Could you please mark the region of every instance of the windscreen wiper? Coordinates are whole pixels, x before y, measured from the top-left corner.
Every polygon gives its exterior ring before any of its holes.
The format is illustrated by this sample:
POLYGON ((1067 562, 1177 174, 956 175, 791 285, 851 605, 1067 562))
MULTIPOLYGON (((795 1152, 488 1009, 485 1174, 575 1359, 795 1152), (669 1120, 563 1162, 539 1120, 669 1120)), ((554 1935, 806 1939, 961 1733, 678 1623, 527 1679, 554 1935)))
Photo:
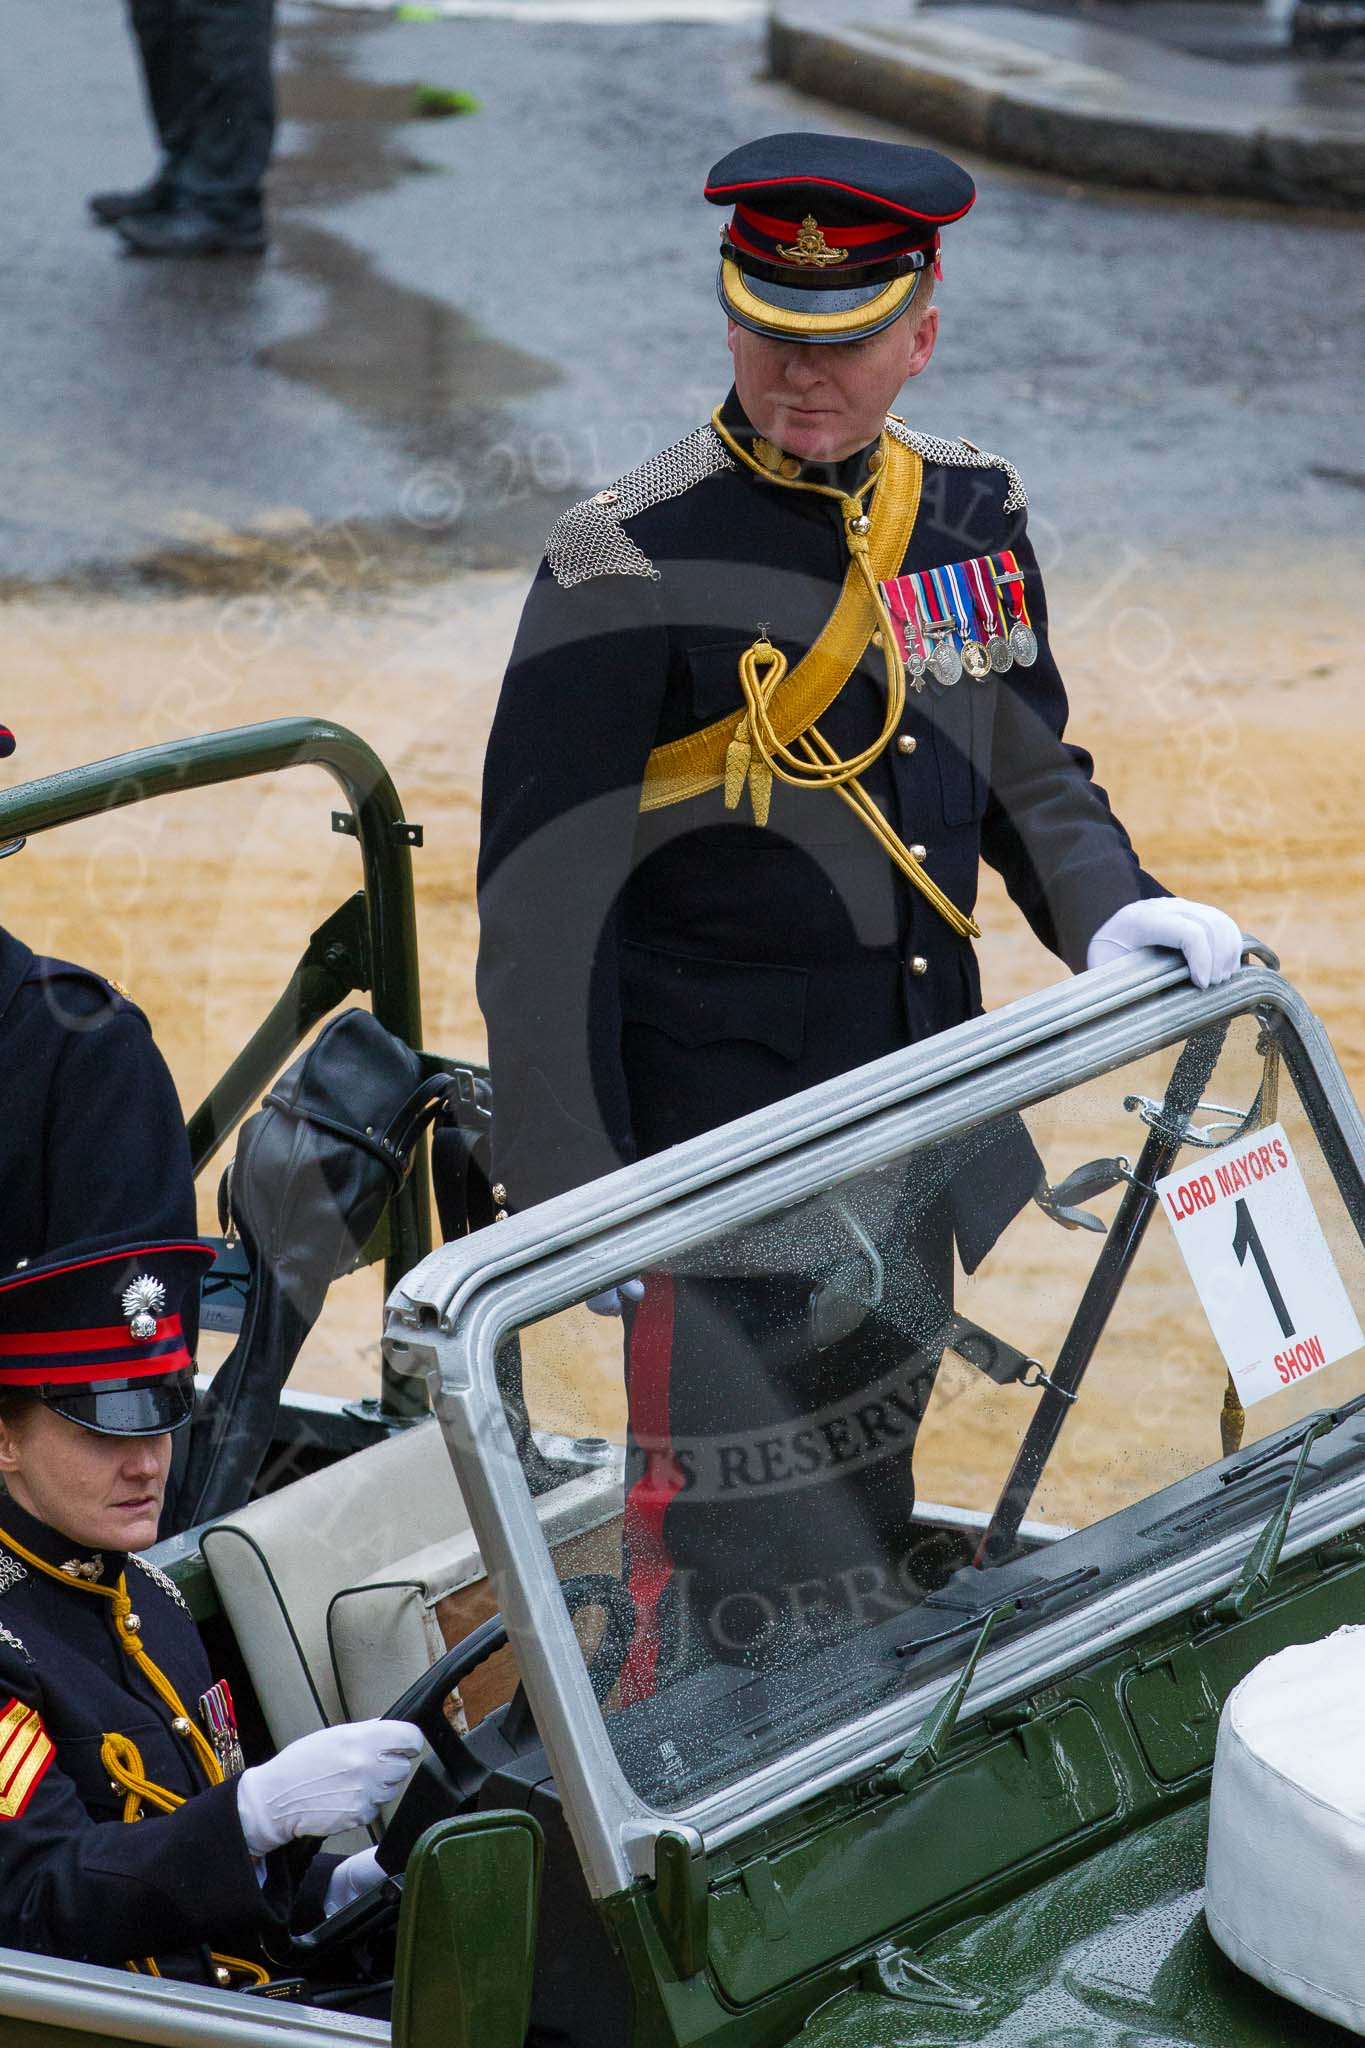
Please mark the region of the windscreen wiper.
POLYGON ((1365 1406, 1365 1395, 1334 1411, 1321 1411, 1308 1419, 1264 1456, 1240 1468, 1242 1472, 1299 1446, 1299 1454, 1283 1494, 1255 1540, 1232 1588, 1211 1605, 1211 1618, 1227 1621, 1242 1621, 1262 1601, 1273 1580, 1294 1509, 1303 1485, 1312 1449, 1319 1440, 1365 1406))
POLYGON ((1316 1435, 1329 1433, 1365 1409, 1365 1393, 1336 1409, 1316 1411, 1279 1437, 1240 1459, 1234 1468, 1219 1474, 1220 1484, 1226 1487, 1236 1484, 1245 1477, 1298 1448, 1306 1431, 1313 1430, 1316 1435), (1326 1424, 1326 1429, 1319 1431, 1316 1426, 1321 1422, 1326 1424))
POLYGON ((875 1784, 877 1790, 907 1792, 921 1774, 939 1761, 959 1716, 980 1659, 998 1622, 1015 1614, 1019 1605, 1014 1601, 1008 1601, 993 1608, 986 1614, 972 1644, 962 1671, 957 1679, 930 1711, 901 1755, 876 1777, 875 1784))

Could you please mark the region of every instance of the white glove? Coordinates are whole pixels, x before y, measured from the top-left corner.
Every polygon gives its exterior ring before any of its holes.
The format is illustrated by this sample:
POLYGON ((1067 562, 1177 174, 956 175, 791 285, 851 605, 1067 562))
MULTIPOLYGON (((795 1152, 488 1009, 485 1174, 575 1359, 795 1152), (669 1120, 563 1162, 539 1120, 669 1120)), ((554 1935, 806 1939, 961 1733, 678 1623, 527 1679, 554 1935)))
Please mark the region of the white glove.
POLYGON ((298 1837, 324 1837, 347 1828, 367 1825, 407 1780, 424 1744, 420 1731, 410 1723, 378 1719, 326 1728, 296 1740, 267 1763, 248 1769, 238 1781, 237 1804, 243 1834, 252 1856, 262 1856, 298 1837))
POLYGON ((618 1317, 623 1314, 624 1304, 628 1301, 634 1303, 642 1299, 645 1292, 645 1284, 642 1279, 635 1278, 624 1281, 615 1287, 609 1288, 587 1299, 586 1305, 593 1314, 608 1317, 618 1317))
POLYGON ((338 1864, 329 1878, 324 1897, 324 1916, 329 1917, 350 1904, 358 1897, 382 1883, 387 1874, 377 1862, 377 1850, 372 1847, 347 1857, 338 1864))
POLYGON ((1133 903, 1117 911, 1090 939, 1086 959, 1087 968, 1104 965, 1145 946, 1166 947, 1184 953, 1192 981, 1201 989, 1226 980, 1238 969, 1243 949, 1242 933, 1232 917, 1214 907, 1178 898, 1157 898, 1133 903))

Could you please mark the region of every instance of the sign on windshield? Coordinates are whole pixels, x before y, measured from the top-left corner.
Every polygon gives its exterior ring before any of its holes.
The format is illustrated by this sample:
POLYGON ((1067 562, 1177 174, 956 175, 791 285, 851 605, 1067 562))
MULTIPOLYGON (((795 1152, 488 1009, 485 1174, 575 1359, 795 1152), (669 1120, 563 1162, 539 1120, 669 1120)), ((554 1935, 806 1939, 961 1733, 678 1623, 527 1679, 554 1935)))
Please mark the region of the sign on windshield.
POLYGON ((1219 1149, 1215 1159, 1195 1160, 1157 1184, 1177 1243, 1244 1406, 1257 1402, 1359 1350, 1365 1340, 1287 1133, 1278 1122, 1219 1149))

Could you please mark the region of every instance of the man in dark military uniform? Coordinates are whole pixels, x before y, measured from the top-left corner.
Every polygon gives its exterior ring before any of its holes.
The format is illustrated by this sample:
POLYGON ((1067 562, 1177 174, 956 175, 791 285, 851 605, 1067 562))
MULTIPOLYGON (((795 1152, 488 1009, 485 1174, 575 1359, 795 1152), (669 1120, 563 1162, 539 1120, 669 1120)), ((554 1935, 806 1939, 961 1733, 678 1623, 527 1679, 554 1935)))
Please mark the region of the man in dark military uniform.
POLYGON ((271 61, 274 0, 129 0, 130 23, 138 46, 148 101, 162 155, 156 175, 142 187, 94 194, 88 203, 97 222, 116 228, 134 255, 177 257, 261 253, 266 246, 262 191, 275 133, 275 101, 271 61))
POLYGON ((141 1010, 93 970, 37 956, 18 938, 0 927, 0 1272, 78 1236, 192 1233, 195 1227, 194 1189, 184 1125, 175 1087, 141 1010))
POLYGON ((375 1721, 328 1728, 296 1741, 271 1759, 244 1767, 229 1690, 214 1681, 187 1605, 170 1579, 137 1554, 154 1540, 174 1432, 190 1417, 193 1386, 183 1318, 213 1253, 199 1243, 140 1241, 115 1248, 78 1245, 0 1281, 0 1942, 42 1952, 239 1988, 266 1984, 271 1970, 261 1942, 341 1906, 381 1879, 372 1850, 344 1860, 311 1858, 320 1837, 371 1821, 408 1775, 422 1738, 408 1723, 375 1721))
POLYGON ((0 926, 0 1276, 55 1247, 78 1239, 191 1236, 197 1227, 194 1186, 182 1112, 172 1080, 142 1012, 108 981, 90 969, 37 955, 17 937, 0 926))
MULTIPOLYGON (((980 1013, 973 915, 980 856, 997 868, 1037 935, 1075 970, 1149 942, 1183 948, 1202 982, 1233 971, 1241 936, 1224 913, 1174 900, 1141 867, 1082 750, 1064 740, 1067 712, 1019 476, 1004 458, 916 433, 886 408, 934 354, 939 230, 966 214, 976 195, 965 171, 935 151, 797 133, 745 145, 714 167, 705 196, 729 210, 718 279, 736 377, 709 424, 562 516, 529 597, 490 739, 485 776, 479 979, 494 1078, 494 1171, 507 1206, 525 1206, 980 1013)), ((811 1337, 803 1277, 651 1276, 626 1306, 634 1479, 626 1520, 630 1570, 644 1627, 626 1685, 652 1682, 661 1591, 681 1571, 727 1653, 747 1570, 753 1636, 820 1602, 807 1583, 821 1568, 852 1589, 859 1572, 901 1562, 912 1498, 908 1455, 941 1345, 933 1327, 951 1296, 952 1239, 969 1270, 1037 1185, 1039 1165, 1017 1124, 983 1138, 978 1156, 937 1201, 892 1204, 891 1241, 903 1245, 909 1220, 929 1283, 918 1304, 891 1293, 859 1329, 822 1345, 811 1337), (916 1364, 893 1457, 884 1438, 862 1476, 839 1436, 838 1485, 705 1504, 674 1444, 729 1424, 763 1434, 892 1375, 896 1357, 916 1364)))

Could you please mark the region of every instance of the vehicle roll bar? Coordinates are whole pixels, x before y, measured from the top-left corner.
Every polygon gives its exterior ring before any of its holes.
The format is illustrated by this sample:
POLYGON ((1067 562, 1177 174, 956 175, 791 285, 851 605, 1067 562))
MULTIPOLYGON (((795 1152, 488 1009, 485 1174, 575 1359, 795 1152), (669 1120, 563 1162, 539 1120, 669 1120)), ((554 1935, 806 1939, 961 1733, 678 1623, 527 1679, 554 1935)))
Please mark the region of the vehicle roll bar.
MULTIPOLYGON (((0 851, 18 851, 18 843, 56 827, 162 797, 303 766, 322 766, 339 785, 349 809, 333 815, 333 828, 359 840, 364 894, 341 906, 314 935, 285 992, 187 1124, 195 1173, 200 1172, 317 1021, 355 989, 368 990, 376 1019, 415 1050, 422 1046, 420 983, 410 849, 421 842, 420 829, 405 819, 395 785, 377 754, 351 730, 329 720, 294 716, 178 739, 66 770, 0 791, 0 851)), ((431 1249, 428 1153, 424 1144, 387 1214, 386 1293, 431 1249)), ((384 1365, 381 1414, 391 1421, 414 1414, 412 1384, 392 1376, 384 1365)))

